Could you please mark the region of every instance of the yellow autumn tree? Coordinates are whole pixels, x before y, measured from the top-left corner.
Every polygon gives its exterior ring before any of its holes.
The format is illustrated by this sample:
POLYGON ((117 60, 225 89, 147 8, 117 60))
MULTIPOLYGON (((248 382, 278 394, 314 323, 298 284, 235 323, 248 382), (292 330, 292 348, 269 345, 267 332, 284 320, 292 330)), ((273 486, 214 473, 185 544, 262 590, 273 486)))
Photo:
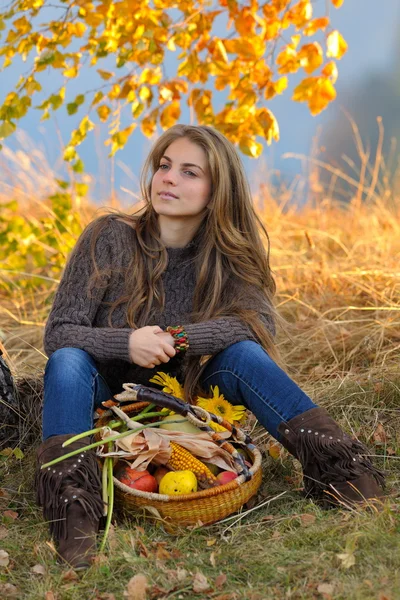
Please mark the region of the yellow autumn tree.
POLYGON ((110 155, 123 147, 138 125, 145 136, 151 136, 159 125, 165 130, 179 121, 184 101, 189 106, 193 117, 200 124, 212 125, 221 131, 247 155, 258 157, 262 151, 261 139, 271 142, 279 139, 278 123, 267 102, 287 88, 289 75, 302 70, 306 76, 294 89, 294 101, 307 102, 312 115, 318 114, 335 98, 336 62, 346 52, 347 46, 340 33, 330 27, 329 8, 341 6, 343 0, 320 1, 325 14, 315 15, 318 2, 307 0, 269 0, 265 1, 207 0, 54 0, 51 4, 43 0, 12 0, 0 14, 1 48, 4 69, 22 59, 26 64, 14 90, 9 90, 0 109, 0 140, 15 132, 18 120, 33 108, 38 108, 46 119, 54 111, 64 109, 70 116, 84 109, 85 114, 71 135, 63 156, 79 172, 83 167, 77 148, 97 122, 108 123, 110 155), (60 83, 44 101, 34 106, 37 95, 42 92, 43 76, 58 72, 60 83), (223 110, 216 112, 214 91, 229 91, 223 110), (167 76, 165 66, 168 53, 175 53, 176 72, 167 76), (89 69, 97 74, 98 84, 89 90, 84 83, 89 69), (79 94, 70 96, 72 80, 78 80, 79 94), (216 35, 215 29, 226 31, 223 37, 216 35), (321 41, 311 40, 316 35, 321 41), (218 17, 219 27, 214 27, 218 17))

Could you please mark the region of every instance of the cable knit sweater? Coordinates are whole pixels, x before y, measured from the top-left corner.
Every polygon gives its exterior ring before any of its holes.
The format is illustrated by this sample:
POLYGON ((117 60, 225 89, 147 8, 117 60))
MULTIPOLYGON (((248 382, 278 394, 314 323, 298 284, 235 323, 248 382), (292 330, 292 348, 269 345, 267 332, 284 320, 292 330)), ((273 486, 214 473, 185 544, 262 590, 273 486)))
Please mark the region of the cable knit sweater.
MULTIPOLYGON (((93 357, 99 370, 113 393, 121 392, 123 382, 147 383, 156 372, 162 370, 176 376, 182 383, 184 376, 186 358, 191 356, 214 355, 234 343, 245 340, 255 340, 255 336, 249 327, 237 317, 223 317, 200 323, 190 323, 195 282, 195 269, 193 260, 198 244, 196 237, 184 248, 167 248, 168 264, 162 277, 165 293, 165 308, 155 313, 147 325, 157 325, 164 329, 169 325, 183 324, 190 340, 188 352, 176 355, 168 362, 151 369, 141 367, 131 362, 128 345, 132 330, 126 322, 126 305, 119 305, 113 314, 113 328, 108 325, 109 305, 124 293, 124 273, 132 257, 134 230, 126 224, 110 218, 97 239, 95 254, 100 271, 109 268, 106 285, 99 289, 88 291, 88 284, 93 268, 90 252, 92 226, 88 227, 80 237, 71 255, 58 288, 45 330, 44 345, 48 356, 58 349, 65 347, 75 347, 86 351, 93 357)), ((274 335, 274 324, 270 314, 261 314, 270 331, 274 335)))

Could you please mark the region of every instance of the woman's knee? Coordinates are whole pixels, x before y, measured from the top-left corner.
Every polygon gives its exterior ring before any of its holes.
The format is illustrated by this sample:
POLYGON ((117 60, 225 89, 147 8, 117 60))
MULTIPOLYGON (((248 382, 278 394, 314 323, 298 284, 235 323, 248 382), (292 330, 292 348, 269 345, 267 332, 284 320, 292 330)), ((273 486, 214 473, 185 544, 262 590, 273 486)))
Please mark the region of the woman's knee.
POLYGON ((95 364, 93 358, 85 351, 77 348, 69 347, 61 348, 52 353, 47 362, 45 372, 45 379, 53 375, 64 379, 67 378, 79 378, 80 375, 85 376, 90 373, 92 373, 95 368, 95 364))
POLYGON ((233 344, 224 350, 219 355, 222 360, 226 360, 233 364, 238 364, 243 365, 247 363, 253 364, 259 361, 271 360, 262 346, 256 342, 251 340, 245 340, 233 344))

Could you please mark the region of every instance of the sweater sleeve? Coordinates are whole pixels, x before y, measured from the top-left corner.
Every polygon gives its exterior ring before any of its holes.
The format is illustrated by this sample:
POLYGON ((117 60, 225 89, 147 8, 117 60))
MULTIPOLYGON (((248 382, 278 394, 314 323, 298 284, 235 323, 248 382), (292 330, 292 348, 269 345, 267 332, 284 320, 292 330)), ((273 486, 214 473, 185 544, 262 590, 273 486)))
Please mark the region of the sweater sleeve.
MULTIPOLYGON (((215 354, 238 342, 247 340, 258 341, 254 333, 248 324, 238 317, 234 316, 226 316, 198 323, 187 324, 183 326, 188 336, 189 346, 187 356, 208 355, 215 354)), ((274 337, 276 331, 272 312, 269 308, 269 303, 264 299, 257 298, 253 295, 249 294, 246 300, 242 302, 243 308, 256 310, 265 327, 274 337)))
POLYGON ((105 267, 109 269, 109 273, 104 277, 102 287, 88 291, 88 284, 93 271, 93 264, 90 250, 93 226, 89 225, 82 234, 73 250, 56 293, 53 305, 46 325, 44 337, 44 346, 49 357, 57 349, 67 347, 74 347, 87 351, 95 360, 104 361, 120 359, 130 362, 129 351, 129 337, 132 330, 128 328, 96 327, 93 325, 97 311, 104 297, 107 285, 110 280, 113 255, 113 250, 117 247, 112 223, 103 228, 97 240, 95 248, 95 255, 100 267, 105 267))

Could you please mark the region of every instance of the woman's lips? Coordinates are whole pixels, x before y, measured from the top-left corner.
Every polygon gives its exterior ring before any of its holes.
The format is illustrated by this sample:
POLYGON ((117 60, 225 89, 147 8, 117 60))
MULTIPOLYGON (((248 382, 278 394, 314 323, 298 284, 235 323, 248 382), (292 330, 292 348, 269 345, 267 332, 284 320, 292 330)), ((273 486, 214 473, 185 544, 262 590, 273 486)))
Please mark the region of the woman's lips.
POLYGON ((159 195, 162 199, 170 200, 171 199, 176 199, 178 198, 174 195, 170 193, 166 192, 160 192, 159 195))

